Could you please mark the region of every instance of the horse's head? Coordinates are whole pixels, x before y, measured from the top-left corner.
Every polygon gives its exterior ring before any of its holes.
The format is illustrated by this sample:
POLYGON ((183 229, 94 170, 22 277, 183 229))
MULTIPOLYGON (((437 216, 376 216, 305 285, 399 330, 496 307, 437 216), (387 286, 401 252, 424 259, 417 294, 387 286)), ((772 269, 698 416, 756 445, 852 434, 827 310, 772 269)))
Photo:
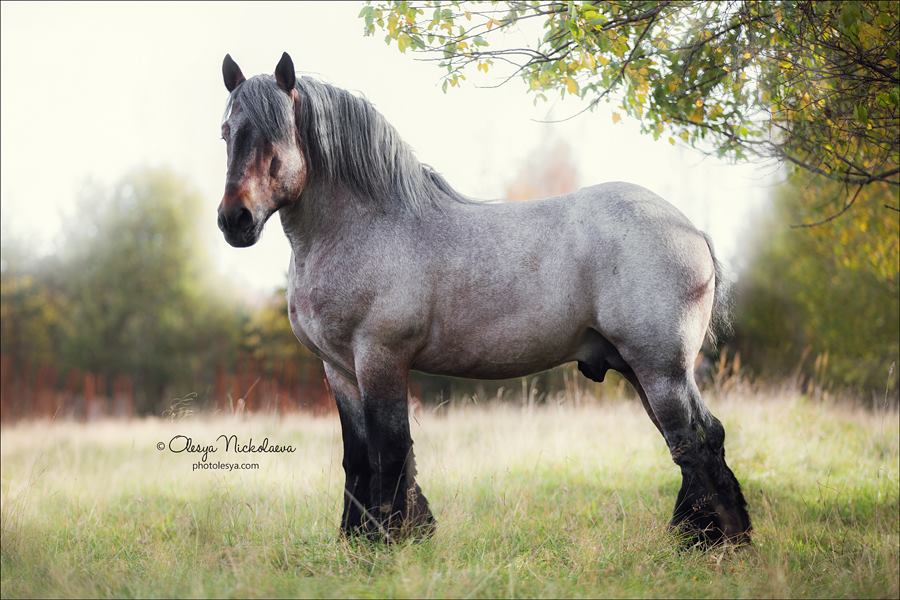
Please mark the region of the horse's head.
POLYGON ((223 75, 226 88, 231 93, 222 124, 222 137, 227 143, 227 170, 225 192, 218 209, 218 225, 230 245, 237 247, 248 247, 258 240, 265 223, 274 212, 298 199, 307 181, 307 165, 298 139, 295 108, 299 99, 293 62, 285 52, 275 70, 274 76, 262 75, 246 80, 239 67, 230 56, 226 55, 223 64, 223 75))

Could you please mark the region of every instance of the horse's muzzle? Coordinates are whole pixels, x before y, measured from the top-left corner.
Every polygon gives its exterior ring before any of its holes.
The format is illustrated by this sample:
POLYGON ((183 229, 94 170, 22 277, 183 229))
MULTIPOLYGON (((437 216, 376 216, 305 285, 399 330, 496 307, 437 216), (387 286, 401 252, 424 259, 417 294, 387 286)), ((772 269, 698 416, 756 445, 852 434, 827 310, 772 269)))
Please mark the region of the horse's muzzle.
POLYGON ((238 205, 227 209, 220 209, 218 215, 218 227, 222 231, 227 242, 234 247, 246 247, 255 243, 257 239, 257 229, 251 212, 245 207, 238 205))

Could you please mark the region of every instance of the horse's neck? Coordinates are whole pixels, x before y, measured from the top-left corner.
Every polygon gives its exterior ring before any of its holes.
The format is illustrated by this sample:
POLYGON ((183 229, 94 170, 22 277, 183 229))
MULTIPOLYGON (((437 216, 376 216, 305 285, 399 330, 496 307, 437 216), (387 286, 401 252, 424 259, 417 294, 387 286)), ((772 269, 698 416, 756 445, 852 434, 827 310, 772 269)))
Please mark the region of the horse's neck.
POLYGON ((368 198, 362 198, 345 188, 317 186, 306 190, 297 202, 280 210, 282 226, 295 256, 301 257, 318 248, 327 247, 333 251, 345 242, 358 243, 368 230, 384 226, 394 226, 403 221, 400 206, 394 211, 384 208, 384 204, 368 198))

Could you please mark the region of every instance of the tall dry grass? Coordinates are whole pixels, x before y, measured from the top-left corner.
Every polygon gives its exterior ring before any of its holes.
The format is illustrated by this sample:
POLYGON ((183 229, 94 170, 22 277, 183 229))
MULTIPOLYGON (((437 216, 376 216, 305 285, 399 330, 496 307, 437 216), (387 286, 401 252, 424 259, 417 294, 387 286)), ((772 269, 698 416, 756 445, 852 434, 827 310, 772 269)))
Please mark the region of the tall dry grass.
POLYGON ((894 409, 868 410, 844 404, 812 401, 787 388, 764 393, 739 382, 706 398, 726 426, 728 460, 745 487, 755 528, 755 545, 739 553, 680 551, 664 529, 681 479, 659 435, 636 400, 594 398, 588 388, 536 400, 530 392, 510 393, 505 404, 457 398, 439 408, 421 407, 412 420, 421 483, 440 523, 432 541, 391 548, 342 541, 336 536, 342 485, 340 434, 337 416, 195 415, 89 424, 33 422, 4 428, 1 439, 2 596, 394 596, 398 597, 583 596, 897 596, 900 535, 898 415, 894 409), (296 453, 252 456, 218 453, 210 460, 259 462, 259 470, 191 471, 199 457, 156 450, 156 444, 181 433, 206 444, 222 433, 296 446, 296 453))

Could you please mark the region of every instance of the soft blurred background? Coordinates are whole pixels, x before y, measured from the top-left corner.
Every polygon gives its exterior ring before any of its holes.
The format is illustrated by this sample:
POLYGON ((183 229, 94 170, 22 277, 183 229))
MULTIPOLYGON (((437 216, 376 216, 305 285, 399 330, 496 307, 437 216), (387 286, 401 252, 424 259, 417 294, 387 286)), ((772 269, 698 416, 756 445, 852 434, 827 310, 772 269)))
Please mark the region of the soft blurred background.
MULTIPOLYGON (((225 151, 218 129, 227 96, 219 70, 225 52, 232 54, 247 75, 272 71, 282 51, 289 51, 300 71, 365 95, 418 153, 467 196, 514 201, 561 193, 608 180, 632 181, 663 195, 711 235, 734 280, 735 330, 717 349, 707 349, 697 366, 705 383, 735 378, 761 386, 790 382, 807 394, 850 398, 864 404, 896 402, 900 304, 898 300, 898 219, 896 186, 868 185, 850 212, 817 228, 791 228, 826 215, 812 210, 841 185, 815 186, 773 161, 730 161, 697 151, 678 139, 654 138, 606 103, 569 120, 588 104, 576 94, 534 102, 519 78, 494 88, 503 78, 494 72, 444 93, 442 71, 364 33, 357 3, 2 4, 2 312, 0 414, 4 423, 35 417, 85 419, 163 414, 171 410, 328 411, 332 405, 323 385, 321 364, 295 341, 287 320, 284 290, 289 248, 274 216, 259 245, 239 250, 226 245, 215 226, 215 212, 224 183, 225 151)), ((411 393, 424 404, 512 396, 540 403, 578 387, 597 395, 630 393, 618 379, 597 387, 566 367, 521 381, 475 382, 416 376, 411 393)))
POLYGON ((0 597, 900 597, 900 420, 898 416, 900 93, 900 4, 893 2, 521 2, 492 3, 411 3, 1 3, 0 8, 0 163, 0 597), (349 543, 336 534, 344 495, 340 425, 323 382, 322 365, 296 341, 289 327, 284 290, 290 250, 275 216, 254 248, 227 246, 214 223, 225 176, 223 56, 230 52, 248 76, 272 71, 285 50, 300 71, 366 96, 425 161, 467 196, 516 202, 615 179, 638 183, 665 197, 711 236, 733 282, 735 329, 695 362, 704 400, 725 425, 728 458, 746 494, 755 533, 751 548, 683 551, 666 526, 682 480, 664 442, 626 382, 611 374, 603 385, 587 380, 571 365, 513 381, 486 382, 415 375, 411 387, 417 477, 440 524, 432 542, 392 546, 349 543), (221 434, 256 444, 289 444, 295 452, 275 454, 221 449, 221 434), (224 451, 205 458, 167 446, 180 435, 224 451), (518 47, 519 75, 506 61, 518 47))

